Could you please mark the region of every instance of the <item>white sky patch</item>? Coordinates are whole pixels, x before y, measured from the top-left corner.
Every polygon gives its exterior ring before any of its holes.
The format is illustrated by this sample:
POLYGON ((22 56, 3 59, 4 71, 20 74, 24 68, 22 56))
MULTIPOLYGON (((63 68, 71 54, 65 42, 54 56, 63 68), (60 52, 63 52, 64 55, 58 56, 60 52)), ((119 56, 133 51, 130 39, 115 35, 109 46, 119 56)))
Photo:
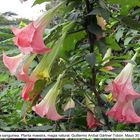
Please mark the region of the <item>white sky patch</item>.
POLYGON ((36 5, 32 7, 32 5, 35 0, 29 0, 23 3, 20 2, 20 0, 0 0, 0 13, 8 12, 10 11, 15 13, 18 14, 18 17, 23 18, 27 18, 31 20, 34 20, 41 15, 44 10, 45 12, 45 4, 47 3, 39 4, 41 5, 36 5))

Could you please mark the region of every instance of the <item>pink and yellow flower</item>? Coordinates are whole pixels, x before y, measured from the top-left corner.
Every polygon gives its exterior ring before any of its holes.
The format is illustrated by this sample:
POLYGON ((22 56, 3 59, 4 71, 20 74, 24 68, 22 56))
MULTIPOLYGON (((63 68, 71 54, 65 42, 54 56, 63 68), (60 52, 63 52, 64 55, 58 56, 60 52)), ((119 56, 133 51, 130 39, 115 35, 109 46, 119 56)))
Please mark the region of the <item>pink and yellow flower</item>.
POLYGON ((62 79, 63 74, 60 74, 58 78, 56 83, 54 85, 48 92, 47 94, 42 101, 38 104, 32 107, 34 108, 32 108, 39 116, 44 117, 45 115, 48 119, 56 121, 57 120, 59 120, 63 118, 63 116, 62 116, 57 113, 56 106, 55 107, 56 103, 57 97, 60 93, 61 77, 62 79))
MULTIPOLYGON (((116 102, 114 106, 112 107, 110 111, 107 112, 107 116, 108 115, 113 118, 119 122, 130 123, 136 123, 140 122, 140 118, 135 112, 133 105, 133 101, 136 99, 140 98, 140 94, 135 91, 132 84, 132 76, 134 65, 132 63, 128 63, 116 78, 107 86, 105 90, 107 91, 111 91, 113 96, 113 98, 116 102)), ((137 53, 136 53, 132 59, 132 61, 135 60, 137 53)))
MULTIPOLYGON (((129 99, 133 100, 136 99, 140 97, 140 94, 134 91, 136 90, 133 89, 132 82, 132 76, 134 65, 135 64, 129 63, 128 63, 120 73, 115 79, 116 80, 111 81, 113 82, 111 83, 107 86, 105 90, 108 92, 109 91, 111 91, 113 95, 113 99, 115 100, 119 100, 123 102, 126 101, 131 100, 129 99)), ((134 60, 137 54, 136 53, 132 59, 133 60, 134 60)))

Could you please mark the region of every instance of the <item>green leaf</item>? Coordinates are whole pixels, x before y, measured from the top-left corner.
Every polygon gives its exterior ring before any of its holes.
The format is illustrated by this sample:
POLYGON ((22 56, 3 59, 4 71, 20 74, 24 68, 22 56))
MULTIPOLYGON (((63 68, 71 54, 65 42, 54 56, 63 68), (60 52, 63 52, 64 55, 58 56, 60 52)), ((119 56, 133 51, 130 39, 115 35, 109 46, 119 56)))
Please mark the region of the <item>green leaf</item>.
POLYGON ((124 44, 126 47, 129 43, 133 38, 134 37, 128 37, 124 40, 124 44))
POLYGON ((39 4, 49 1, 52 1, 50 0, 35 0, 32 6, 36 6, 34 5, 39 4))
POLYGON ((9 78, 9 76, 6 72, 6 74, 0 74, 0 83, 5 82, 7 82, 9 78))
POLYGON ((116 34, 115 33, 115 37, 117 41, 118 43, 121 38, 122 38, 125 28, 121 27, 119 27, 119 28, 116 34))
POLYGON ((96 40, 96 44, 99 49, 99 51, 102 55, 102 58, 104 56, 107 50, 107 45, 101 40, 97 41, 96 40))
POLYGON ((108 36, 110 37, 106 37, 106 40, 105 38, 106 43, 111 49, 116 50, 116 51, 121 50, 120 46, 117 44, 113 35, 108 36))
POLYGON ((97 15, 101 16, 106 20, 108 20, 110 16, 110 13, 106 10, 100 7, 95 7, 97 8, 93 8, 95 9, 91 11, 88 15, 97 15))
POLYGON ((61 50, 61 55, 65 55, 65 52, 69 52, 69 51, 74 49, 76 44, 78 43, 76 42, 78 42, 84 38, 85 38, 86 33, 83 31, 79 32, 78 32, 67 35, 67 36, 64 41, 63 46, 64 46, 61 50))
POLYGON ((97 25, 89 24, 91 25, 87 25, 89 26, 87 27, 89 32, 95 35, 102 35, 102 31, 100 27, 97 25))

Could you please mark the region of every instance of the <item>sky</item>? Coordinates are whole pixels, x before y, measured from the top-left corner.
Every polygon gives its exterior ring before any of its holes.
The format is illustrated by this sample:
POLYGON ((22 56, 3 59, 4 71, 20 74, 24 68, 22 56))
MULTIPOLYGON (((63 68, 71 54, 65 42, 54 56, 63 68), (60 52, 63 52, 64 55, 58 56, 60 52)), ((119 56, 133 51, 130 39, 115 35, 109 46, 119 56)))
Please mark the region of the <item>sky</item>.
POLYGON ((39 17, 45 9, 45 3, 38 5, 36 5, 32 7, 32 5, 35 0, 29 0, 23 3, 20 2, 20 0, 0 0, 0 13, 2 13, 10 11, 18 14, 19 15, 18 17, 22 18, 26 18, 32 20, 38 19, 36 18, 39 17))

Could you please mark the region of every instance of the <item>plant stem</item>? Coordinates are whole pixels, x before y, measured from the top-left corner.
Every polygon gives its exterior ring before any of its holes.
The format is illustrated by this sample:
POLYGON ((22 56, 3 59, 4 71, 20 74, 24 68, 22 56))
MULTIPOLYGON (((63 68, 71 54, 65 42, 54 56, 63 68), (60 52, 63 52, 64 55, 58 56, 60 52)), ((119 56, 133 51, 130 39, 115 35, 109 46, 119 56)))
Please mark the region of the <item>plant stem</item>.
MULTIPOLYGON (((104 111, 102 110, 103 102, 99 94, 99 93, 96 88, 96 71, 97 71, 95 66, 94 65, 91 69, 92 78, 90 82, 90 87, 92 92, 93 91, 96 97, 98 106, 100 107, 102 111, 102 115, 107 126, 110 131, 110 128, 108 124, 108 117, 106 116, 104 111)), ((89 15, 91 16, 87 16, 85 25, 87 30, 89 43, 90 45, 90 53, 93 53, 94 51, 94 46, 96 39, 96 35, 92 33, 88 30, 88 26, 91 25, 96 25, 97 23, 96 15, 89 15)), ((93 9, 93 4, 90 3, 89 0, 85 0, 87 11, 87 13, 90 13, 93 9)))

